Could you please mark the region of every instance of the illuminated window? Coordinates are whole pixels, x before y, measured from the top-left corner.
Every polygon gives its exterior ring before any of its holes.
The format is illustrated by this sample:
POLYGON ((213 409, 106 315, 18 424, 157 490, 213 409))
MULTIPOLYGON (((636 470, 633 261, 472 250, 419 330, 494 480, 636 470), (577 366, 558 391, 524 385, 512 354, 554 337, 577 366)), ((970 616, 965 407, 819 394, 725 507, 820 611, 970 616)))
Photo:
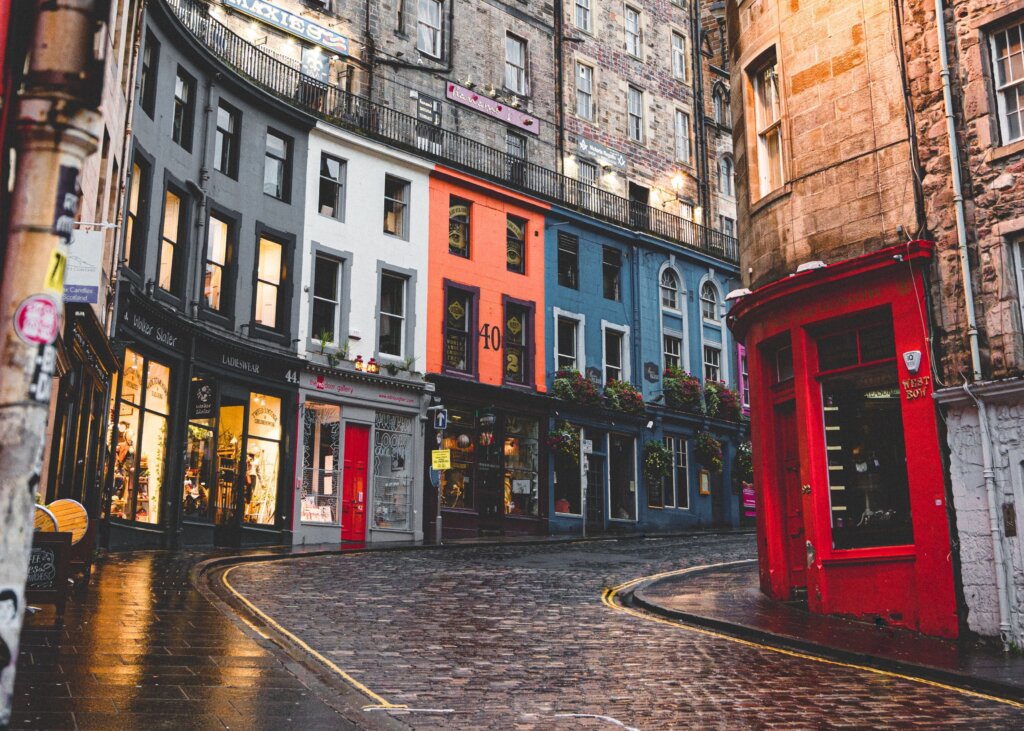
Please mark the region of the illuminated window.
POLYGON ((176 295, 181 295, 182 280, 182 262, 183 256, 179 256, 179 245, 184 242, 185 220, 181 197, 168 189, 165 195, 164 217, 162 230, 158 276, 158 285, 161 289, 176 295))
POLYGON ((279 325, 278 321, 281 295, 283 254, 282 244, 261 236, 259 240, 254 322, 266 328, 278 329, 279 325))
POLYGON ((529 346, 532 326, 531 310, 526 306, 506 302, 504 320, 504 357, 505 361, 504 376, 506 382, 523 385, 529 383, 531 375, 529 346))
POLYGON ((230 250, 229 243, 231 224, 212 213, 208 222, 208 230, 203 289, 204 297, 204 305, 211 310, 220 311, 227 309, 227 303, 224 298, 225 272, 230 250))
POLYGON ((123 260, 129 268, 138 274, 142 273, 145 246, 146 220, 149 207, 150 167, 137 156, 132 168, 131 176, 129 181, 128 202, 125 214, 125 231, 123 260))

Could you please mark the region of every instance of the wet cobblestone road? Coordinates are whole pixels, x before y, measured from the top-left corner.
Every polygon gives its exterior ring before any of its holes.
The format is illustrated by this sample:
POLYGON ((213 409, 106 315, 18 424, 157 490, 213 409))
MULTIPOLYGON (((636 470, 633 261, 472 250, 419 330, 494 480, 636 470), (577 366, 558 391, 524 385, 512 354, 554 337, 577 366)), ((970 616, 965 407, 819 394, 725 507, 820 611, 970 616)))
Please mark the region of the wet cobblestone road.
POLYGON ((231 584, 270 616, 389 702, 422 709, 452 709, 450 714, 413 713, 399 718, 414 728, 519 729, 616 729, 614 722, 583 716, 606 716, 635 729, 738 728, 1024 728, 1024 710, 940 687, 781 654, 614 611, 600 603, 602 589, 642 576, 684 567, 750 558, 755 552, 753 535, 710 536, 547 545, 505 545, 315 557, 237 567, 230 576, 231 584))

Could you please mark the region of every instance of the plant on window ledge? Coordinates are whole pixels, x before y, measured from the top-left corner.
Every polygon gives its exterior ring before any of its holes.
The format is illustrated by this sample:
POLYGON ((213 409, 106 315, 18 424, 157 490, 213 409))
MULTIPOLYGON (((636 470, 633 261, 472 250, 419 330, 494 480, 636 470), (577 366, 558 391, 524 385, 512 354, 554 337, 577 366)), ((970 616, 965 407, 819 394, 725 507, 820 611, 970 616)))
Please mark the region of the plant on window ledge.
POLYGON ((691 413, 699 413, 701 409, 701 389, 700 380, 696 377, 677 367, 669 366, 664 370, 662 385, 666 406, 691 413))
POLYGON ((738 446, 734 466, 734 483, 739 486, 745 483, 749 484, 753 482, 752 444, 749 440, 742 443, 738 446))
POLYGON ((655 482, 668 476, 671 472, 673 459, 671 451, 660 441, 648 441, 644 448, 644 473, 650 482, 655 482))
POLYGON ((705 431, 702 431, 697 434, 695 442, 695 455, 698 462, 712 473, 718 473, 722 471, 723 463, 723 455, 722 444, 709 433, 705 431))
POLYGON ((597 405, 601 403, 601 395, 596 384, 573 367, 557 370, 553 383, 552 391, 556 397, 575 402, 584 405, 597 405))
POLYGON ((643 414, 645 410, 645 405, 640 391, 628 381, 618 380, 611 380, 605 385, 604 395, 607 407, 613 410, 631 414, 643 414))
POLYGON ((704 386, 705 409, 708 416, 733 421, 740 421, 742 411, 738 392, 728 388, 723 382, 709 381, 704 386))
POLYGON ((547 445, 553 453, 567 457, 578 463, 579 455, 580 429, 565 421, 559 421, 553 429, 548 432, 547 445))

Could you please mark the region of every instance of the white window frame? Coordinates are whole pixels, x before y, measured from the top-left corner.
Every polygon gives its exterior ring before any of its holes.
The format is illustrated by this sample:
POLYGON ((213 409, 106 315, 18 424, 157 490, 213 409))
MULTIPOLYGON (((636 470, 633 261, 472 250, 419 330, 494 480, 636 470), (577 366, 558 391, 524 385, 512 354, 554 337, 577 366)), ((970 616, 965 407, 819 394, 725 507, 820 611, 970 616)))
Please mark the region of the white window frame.
POLYGON ((320 189, 317 190, 318 212, 320 216, 341 222, 345 221, 347 178, 347 161, 339 156, 321 150, 320 166, 318 180, 318 186, 323 184, 325 180, 336 187, 336 206, 334 214, 325 214, 319 204, 320 189), (328 159, 339 164, 338 178, 332 178, 329 174, 325 175, 324 169, 328 159))
POLYGON ((669 365, 669 356, 673 356, 678 362, 673 366, 678 368, 683 369, 683 339, 682 334, 663 330, 662 337, 662 373, 669 365), (670 339, 678 344, 679 352, 674 354, 670 353, 669 344, 670 339))
POLYGON ((559 351, 558 324, 560 319, 573 320, 576 324, 576 340, 575 369, 584 374, 586 368, 585 353, 585 328, 586 318, 584 314, 571 312, 554 307, 553 312, 554 335, 553 340, 553 352, 555 371, 559 370, 559 351))
POLYGON ((623 18, 625 39, 625 49, 628 54, 638 59, 642 59, 643 44, 642 37, 642 26, 641 13, 640 9, 633 7, 629 5, 625 5, 623 18))
POLYGON ((418 51, 434 58, 441 59, 443 54, 444 28, 444 2, 440 0, 418 0, 417 13, 417 37, 416 46, 418 51), (436 8, 437 26, 433 25, 430 20, 430 8, 436 8), (425 41, 421 46, 421 39, 425 41))
POLYGON ((384 235, 408 241, 410 236, 409 227, 409 215, 411 192, 411 182, 391 175, 385 175, 383 205, 384 213, 382 231, 384 235), (388 201, 402 205, 398 232, 389 232, 384 225, 387 221, 388 201), (388 182, 401 184, 402 193, 400 198, 387 196, 388 182))
POLYGON ((691 160, 692 149, 691 142, 691 123, 689 114, 676 108, 674 116, 675 157, 677 161, 689 164, 691 160))
POLYGON ((681 294, 681 280, 677 272, 671 267, 664 267, 659 274, 659 289, 661 297, 661 309, 677 312, 681 309, 680 304, 681 294), (675 304, 666 304, 665 299, 665 293, 670 290, 672 293, 672 298, 675 304), (675 286, 670 288, 664 282, 666 275, 670 276, 675 281, 675 286))
POLYGON ((577 60, 576 65, 576 114, 581 118, 590 121, 594 120, 594 99, 593 95, 594 79, 594 67, 577 60), (581 81, 585 77, 588 79, 585 88, 581 81), (581 98, 585 98, 585 104, 581 103, 581 98), (583 74, 585 69, 588 74, 583 74))
POLYGON ((309 318, 310 340, 318 342, 320 338, 320 333, 315 331, 313 324, 315 313, 315 302, 319 300, 333 303, 334 311, 332 333, 332 339, 328 344, 333 348, 341 348, 340 343, 342 315, 342 289, 344 285, 344 260, 322 251, 314 251, 313 256, 313 265, 311 275, 309 292, 310 296, 309 318), (316 279, 317 267, 321 259, 337 266, 337 277, 334 294, 335 299, 329 300, 316 294, 316 279))
POLYGON ((672 495, 671 506, 666 498, 663 507, 681 510, 691 510, 690 499, 690 469, 689 440, 682 435, 668 434, 663 437, 663 443, 672 453, 671 488, 672 495), (682 466, 685 480, 685 484, 682 493, 685 497, 685 505, 680 504, 678 498, 681 491, 677 480, 680 470, 682 466), (681 454, 683 458, 683 466, 678 458, 681 454))
POLYGON ((1011 55, 1006 56, 1007 63, 1003 66, 1000 62, 997 42, 1004 37, 1009 51, 1011 34, 1016 34, 1019 41, 1024 40, 1024 21, 1018 17, 1014 23, 1004 25, 988 34, 990 55, 992 70, 992 81, 995 93, 1000 135, 1000 143, 1004 145, 1024 139, 1024 70, 1015 78, 1003 78, 1003 68, 1013 74, 1012 66, 1009 62, 1011 55), (1010 129, 1010 116, 1016 117, 1017 125, 1017 135, 1013 135, 1010 129), (1012 112, 1008 110, 1007 100, 1012 96, 1016 98, 1016 107, 1012 112))
POLYGON ((505 41, 506 56, 505 67, 505 88, 520 96, 527 96, 529 92, 529 85, 528 40, 511 32, 506 32, 505 41))
POLYGON ((722 355, 723 348, 718 344, 709 342, 705 340, 702 344, 703 371, 702 375, 705 383, 712 381, 717 382, 725 382, 722 355), (717 377, 709 377, 709 368, 714 368, 717 372, 717 377), (717 362, 708 359, 710 354, 717 354, 717 362))
POLYGON ((741 404, 743 408, 750 408, 749 364, 749 355, 745 349, 741 354, 738 354, 738 358, 740 373, 740 388, 741 404))
MULTIPOLYGON (((659 284, 661 273, 670 268, 677 276, 679 283, 679 307, 676 311, 661 306, 660 324, 662 336, 662 357, 664 362, 664 336, 668 335, 681 338, 682 342, 680 361, 680 367, 689 373, 690 368, 690 351, 688 335, 689 331, 687 295, 687 291, 683 278, 675 267, 675 260, 674 256, 664 262, 659 272, 659 284), (681 332, 675 326, 674 322, 677 317, 681 325, 681 332)), ((666 364, 662 361, 662 372, 666 364)))
POLYGON ((674 78, 682 82, 686 82, 687 78, 686 51, 686 37, 677 31, 671 31, 671 58, 672 74, 674 78))
POLYGON ((378 359, 403 360, 407 355, 407 341, 409 321, 410 296, 410 277, 402 273, 382 268, 378 280, 377 308, 380 313, 374 348, 378 359), (381 304, 381 298, 383 290, 382 285, 385 277, 401 280, 403 292, 403 311, 399 314, 383 311, 381 304), (400 354, 389 353, 380 352, 381 323, 385 314, 389 317, 399 319, 401 324, 399 341, 400 347, 400 354))
POLYGON ((627 86, 627 134, 630 140, 641 143, 644 143, 644 95, 643 91, 631 85, 627 86))
POLYGON ((601 322, 602 382, 607 383, 606 375, 608 364, 606 348, 606 331, 618 332, 621 336, 621 352, 620 381, 632 383, 631 377, 630 358, 631 351, 630 346, 630 326, 603 320, 601 322))
POLYGON ((783 114, 781 97, 779 92, 778 63, 777 58, 773 52, 771 59, 752 69, 751 77, 754 95, 754 115, 757 138, 759 189, 761 197, 785 185, 784 144, 782 122, 783 114), (778 155, 775 165, 771 163, 771 147, 777 147, 778 155))
POLYGON ((592 0, 575 0, 574 5, 574 26, 589 33, 592 29, 592 20, 593 16, 592 9, 592 0))
POLYGON ((701 315, 703 320, 708 323, 721 324, 721 300, 720 291, 716 284, 707 276, 701 282, 698 292, 701 305, 701 315), (705 287, 711 288, 715 294, 714 307, 715 318, 708 318, 705 311, 705 304, 712 301, 704 297, 705 287))

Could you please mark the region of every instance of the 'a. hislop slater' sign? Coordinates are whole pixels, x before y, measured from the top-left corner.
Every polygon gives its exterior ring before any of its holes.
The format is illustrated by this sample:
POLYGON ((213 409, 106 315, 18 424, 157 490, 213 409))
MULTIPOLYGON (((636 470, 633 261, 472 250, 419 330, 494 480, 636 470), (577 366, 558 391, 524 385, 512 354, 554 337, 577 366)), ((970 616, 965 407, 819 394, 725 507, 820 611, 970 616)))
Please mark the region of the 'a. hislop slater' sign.
POLYGON ((225 5, 256 18, 261 21, 329 50, 344 55, 349 55, 348 42, 347 37, 291 13, 263 0, 224 0, 225 5))

